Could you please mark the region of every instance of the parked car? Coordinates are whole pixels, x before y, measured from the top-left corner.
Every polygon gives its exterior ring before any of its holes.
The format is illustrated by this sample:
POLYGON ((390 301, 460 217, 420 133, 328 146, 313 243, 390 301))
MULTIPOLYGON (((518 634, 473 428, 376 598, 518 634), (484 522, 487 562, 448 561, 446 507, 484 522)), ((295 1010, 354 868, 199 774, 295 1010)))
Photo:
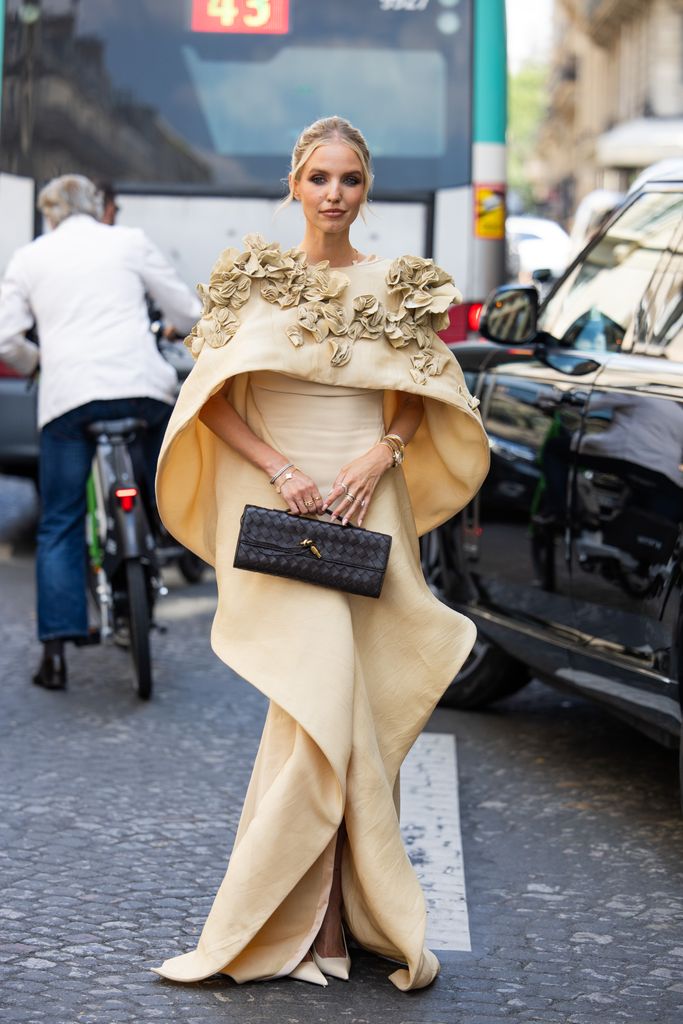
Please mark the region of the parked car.
POLYGON ((681 783, 683 788, 681 713, 683 692, 683 160, 676 176, 647 180, 612 216, 540 305, 535 286, 507 285, 494 292, 483 309, 480 330, 486 341, 459 345, 457 351, 471 389, 478 395, 491 446, 492 468, 481 492, 462 514, 423 539, 423 565, 434 591, 475 620, 480 634, 472 655, 447 692, 444 703, 461 708, 479 708, 522 688, 532 675, 596 700, 661 742, 681 746, 681 783))
POLYGON ((568 263, 569 251, 569 237, 561 226, 549 219, 528 215, 514 215, 506 217, 507 264, 511 276, 524 283, 530 283, 534 277, 543 283, 556 280, 564 271, 568 263))
POLYGON ((20 376, 10 367, 0 360, 0 473, 36 479, 38 456, 37 406, 37 388, 34 382, 20 376))
POLYGON ((590 192, 582 198, 576 209, 569 238, 569 259, 573 260, 586 246, 624 199, 624 194, 615 190, 605 189, 597 189, 590 192))

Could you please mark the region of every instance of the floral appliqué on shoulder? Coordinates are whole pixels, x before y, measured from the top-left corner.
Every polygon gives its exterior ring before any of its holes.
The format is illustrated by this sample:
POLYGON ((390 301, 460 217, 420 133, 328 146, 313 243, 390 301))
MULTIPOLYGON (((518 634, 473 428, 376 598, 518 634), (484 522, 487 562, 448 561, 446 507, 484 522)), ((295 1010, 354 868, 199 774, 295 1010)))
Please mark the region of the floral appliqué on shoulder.
POLYGON ((392 309, 387 309, 376 295, 365 294, 354 297, 352 317, 348 316, 342 301, 350 279, 324 262, 309 266, 305 254, 296 249, 282 250, 278 243, 269 243, 258 234, 245 236, 245 252, 232 248, 224 250, 213 268, 208 285, 199 285, 198 290, 203 302, 203 315, 185 342, 196 358, 205 346, 220 348, 233 338, 240 326, 238 312, 250 297, 252 287, 258 286, 263 299, 284 309, 296 308, 293 321, 285 331, 289 341, 297 348, 308 342, 329 342, 331 365, 342 366, 350 360, 354 342, 361 338, 388 343, 395 348, 409 348, 411 376, 416 383, 426 384, 431 377, 441 373, 448 359, 447 353, 432 348, 436 333, 448 325, 448 307, 462 299, 450 276, 430 260, 408 255, 393 261, 385 278, 392 309))

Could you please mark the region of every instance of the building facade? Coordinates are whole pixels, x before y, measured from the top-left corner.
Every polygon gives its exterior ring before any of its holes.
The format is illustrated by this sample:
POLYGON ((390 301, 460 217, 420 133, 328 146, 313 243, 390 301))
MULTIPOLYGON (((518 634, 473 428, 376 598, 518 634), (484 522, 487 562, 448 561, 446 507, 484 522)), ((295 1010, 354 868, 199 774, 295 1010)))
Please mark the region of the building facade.
POLYGON ((578 202, 595 188, 624 191, 642 169, 659 160, 683 155, 683 0, 555 0, 554 47, 550 74, 548 111, 540 131, 534 177, 537 198, 557 219, 569 220, 578 202))

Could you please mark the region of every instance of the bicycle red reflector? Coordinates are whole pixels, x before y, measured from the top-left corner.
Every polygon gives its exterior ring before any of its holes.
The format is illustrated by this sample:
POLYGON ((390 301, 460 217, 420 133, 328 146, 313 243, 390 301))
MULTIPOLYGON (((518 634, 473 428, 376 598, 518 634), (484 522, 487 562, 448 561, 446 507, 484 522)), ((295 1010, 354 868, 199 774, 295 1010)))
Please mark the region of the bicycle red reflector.
POLYGON ((123 511, 127 512, 131 511, 134 505, 134 500, 138 494, 138 489, 135 487, 128 487, 126 488, 117 488, 115 491, 115 495, 119 500, 123 511))
POLYGON ((478 331, 483 304, 481 303, 473 303, 469 305, 467 313, 469 331, 474 332, 478 331))
POLYGON ((6 363, 0 360, 0 377, 7 378, 20 378, 21 374, 16 371, 6 363))

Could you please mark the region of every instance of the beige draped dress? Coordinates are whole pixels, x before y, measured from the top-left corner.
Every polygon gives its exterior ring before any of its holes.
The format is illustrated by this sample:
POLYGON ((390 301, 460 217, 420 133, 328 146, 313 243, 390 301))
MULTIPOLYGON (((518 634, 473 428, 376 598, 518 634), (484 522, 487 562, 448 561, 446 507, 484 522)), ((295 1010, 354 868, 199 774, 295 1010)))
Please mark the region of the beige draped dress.
POLYGON ((252 280, 248 298, 234 309, 239 322, 225 341, 223 305, 209 309, 191 337, 201 355, 180 396, 162 451, 158 479, 159 508, 170 531, 216 567, 219 598, 210 641, 219 657, 270 699, 269 710, 229 865, 195 950, 166 960, 156 972, 175 981, 193 982, 220 971, 240 982, 286 976, 308 951, 324 916, 330 891, 336 836, 343 819, 348 829, 342 867, 343 915, 351 934, 363 947, 403 964, 390 977, 400 990, 427 986, 437 974, 438 960, 424 945, 426 916, 423 894, 402 843, 396 799, 401 763, 474 643, 475 629, 470 620, 439 603, 425 584, 421 571, 416 526, 426 530, 456 512, 478 488, 488 468, 488 448, 480 421, 455 360, 430 330, 431 364, 418 357, 418 373, 410 359, 425 350, 390 344, 383 335, 357 336, 358 298, 381 297, 381 316, 400 306, 387 290, 388 260, 344 268, 342 293, 330 300, 340 306, 312 312, 337 318, 332 337, 292 333, 304 301, 286 307, 273 301, 262 280, 282 281, 248 238, 246 252, 220 272, 244 287, 242 275, 252 280), (230 401, 252 430, 310 475, 325 495, 341 466, 364 452, 381 437, 392 414, 396 391, 412 391, 425 397, 425 416, 402 469, 387 472, 377 487, 364 525, 393 535, 392 551, 381 597, 375 600, 233 568, 233 557, 243 505, 285 506, 263 475, 214 436, 197 418, 203 405, 228 380, 230 401), (351 341, 340 364, 333 363, 346 330, 351 341), (271 277, 253 274, 255 248, 258 266, 271 268, 271 277))

